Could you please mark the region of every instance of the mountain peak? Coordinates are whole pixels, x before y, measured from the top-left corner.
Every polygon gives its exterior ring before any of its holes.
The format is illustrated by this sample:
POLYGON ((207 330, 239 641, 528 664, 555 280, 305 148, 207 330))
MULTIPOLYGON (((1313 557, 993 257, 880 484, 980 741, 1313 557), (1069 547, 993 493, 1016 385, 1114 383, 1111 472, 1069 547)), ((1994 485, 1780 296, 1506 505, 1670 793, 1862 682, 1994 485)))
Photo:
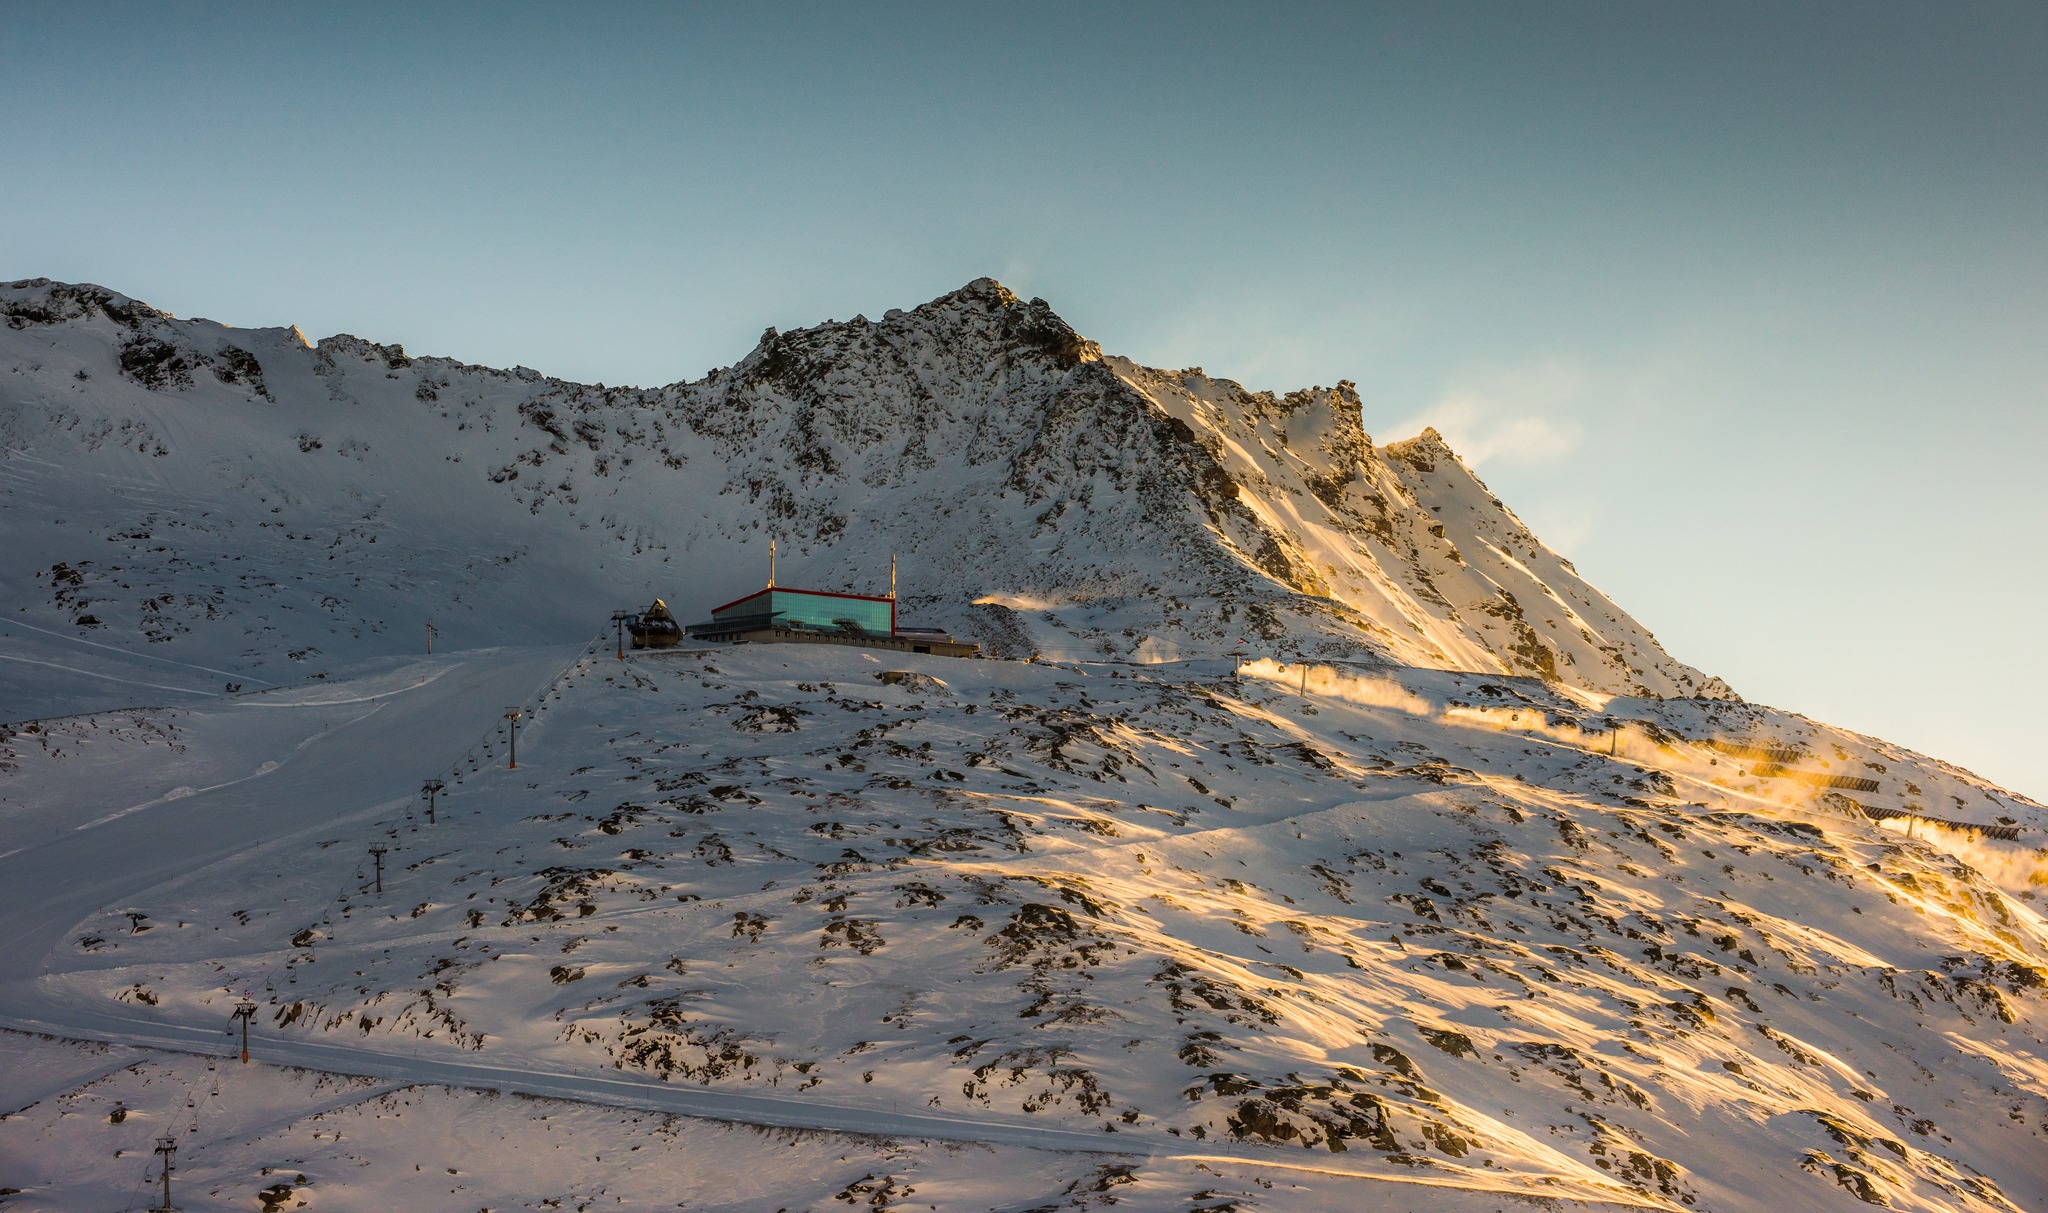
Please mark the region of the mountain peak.
MULTIPOLYGON (((705 595, 731 597, 749 588, 754 551, 770 534, 815 587, 859 591, 898 554, 931 618, 1001 654, 1149 660, 1224 652, 1247 637, 1330 656, 1538 678, 1608 694, 1725 695, 1725 689, 1664 653, 1652 636, 1542 544, 1463 467, 1435 429, 1381 451, 1364 431, 1355 384, 1277 394, 1106 356, 1040 299, 1022 299, 993 278, 980 278, 907 311, 764 334, 753 352, 702 380, 648 390, 609 388, 408 355, 404 348, 337 334, 308 349, 293 329, 237 330, 177 319, 101 288, 31 281, 0 290, 18 360, 41 378, 0 417, 10 447, 49 451, 50 465, 176 480, 190 468, 190 502, 218 513, 216 469, 247 467, 234 484, 305 529, 336 515, 467 513, 480 529, 467 548, 548 552, 502 573, 474 563, 444 586, 405 590, 353 570, 318 598, 359 623, 309 617, 305 637, 276 632, 288 651, 345 649, 391 626, 426 594, 446 610, 502 591, 485 581, 510 577, 527 609, 474 625, 518 632, 577 626, 596 586, 674 598, 680 558, 705 595), (153 458, 148 473, 118 471, 97 444, 111 433, 153 458)), ((92 567, 92 619, 139 627, 152 639, 221 662, 244 650, 216 621, 272 613, 279 587, 214 588, 174 627, 171 606, 141 600, 154 575, 92 567)), ((138 562, 156 562, 147 510, 101 527, 138 562)), ((23 569, 85 562, 65 527, 23 569)), ((358 559, 380 563, 410 542, 382 529, 358 559)))
POLYGON ((955 291, 941 297, 942 300, 983 301, 990 307, 1006 307, 1019 303, 1019 297, 996 279, 984 276, 971 281, 955 291))
POLYGON ((1068 370, 1103 358, 1101 346, 1077 333, 1042 299, 1023 300, 995 279, 982 277, 907 311, 889 308, 878 325, 863 316, 785 331, 767 327, 753 351, 734 369, 751 371, 792 384, 851 357, 868 358, 876 341, 893 347, 911 334, 956 358, 1000 358, 1022 353, 1046 358, 1057 367, 1068 370))
POLYGON ((916 308, 910 315, 942 323, 956 322, 968 315, 984 317, 995 323, 1004 338, 1046 354, 1058 364, 1069 368, 1102 359, 1100 345, 1081 336, 1040 297, 1025 301, 994 278, 982 277, 916 308))

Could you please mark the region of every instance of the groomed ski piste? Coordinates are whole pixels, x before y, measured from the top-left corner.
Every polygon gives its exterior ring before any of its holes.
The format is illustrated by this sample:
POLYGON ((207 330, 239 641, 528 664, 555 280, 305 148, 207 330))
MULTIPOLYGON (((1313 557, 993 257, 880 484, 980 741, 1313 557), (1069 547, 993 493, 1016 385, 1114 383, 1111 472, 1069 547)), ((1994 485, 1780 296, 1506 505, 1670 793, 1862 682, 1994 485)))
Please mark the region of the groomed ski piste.
POLYGON ((409 356, 396 346, 178 319, 105 289, 33 280, 0 287, 0 602, 0 1209, 145 1209, 160 1197, 158 1139, 174 1139, 172 1202, 184 1209, 1522 1210, 2048 1209, 2048 931, 2040 918, 2048 811, 1941 761, 1753 703, 1679 660, 1525 528, 1435 434, 1376 446, 1351 385, 1278 395, 1104 355, 1049 310, 984 279, 918 308, 778 335, 697 383, 625 390, 409 356), (869 593, 901 554, 906 616, 981 642, 987 659, 953 660, 816 645, 699 646, 615 657, 606 616, 661 594, 687 619, 759 585, 771 533, 799 583, 869 593))
POLYGON ((1762 1207, 1790 1185, 1808 1207, 2041 1208, 2040 919, 1978 873, 2030 864, 2029 849, 1955 834, 1946 849, 1844 809, 1839 796, 1699 743, 1766 739, 1815 775, 1883 771, 1867 801, 1919 797, 2039 828, 2040 809, 1924 759, 1764 709, 1715 701, 1591 701, 1530 680, 1223 662, 1146 665, 952 661, 815 646, 744 646, 614 658, 608 644, 422 657, 199 707, 109 713, 14 733, 6 819, 3 902, 9 1117, 0 1127, 17 1208, 86 1208, 141 1201, 157 1134, 179 1135, 176 1183, 228 1208, 284 1183, 308 1207, 980 1207, 1301 1208, 1762 1207), (243 998, 257 1003, 247 1068, 229 1016, 243 998), (518 768, 510 768, 502 712, 517 704, 518 768), (430 825, 420 783, 446 781, 430 825), (378 894, 369 847, 387 847, 378 894))

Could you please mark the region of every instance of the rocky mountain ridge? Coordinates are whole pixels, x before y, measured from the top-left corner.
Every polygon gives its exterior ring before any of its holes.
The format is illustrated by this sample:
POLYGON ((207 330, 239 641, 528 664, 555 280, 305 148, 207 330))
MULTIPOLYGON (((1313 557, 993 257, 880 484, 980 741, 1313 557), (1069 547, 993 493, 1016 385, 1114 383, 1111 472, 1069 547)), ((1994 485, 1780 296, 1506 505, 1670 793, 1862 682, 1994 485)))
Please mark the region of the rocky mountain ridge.
POLYGON ((903 559, 907 613, 977 638, 996 653, 1147 660, 1255 649, 1540 677, 1604 694, 1728 695, 1727 688, 1668 657, 1649 633, 1539 542, 1433 434, 1381 448, 1365 433, 1351 384, 1273 396, 1190 371, 1163 372, 1103 354, 1040 301, 1024 301, 985 278, 915 309, 765 336, 744 358, 697 381, 647 390, 566 383, 526 369, 492 370, 341 335, 310 345, 296 328, 240 330, 170 315, 105 289, 32 279, 0 288, 0 344, 10 373, 0 383, 0 439, 13 454, 1 507, 32 558, 2 573, 19 623, 264 677, 282 662, 346 656, 432 617, 472 638, 530 641, 599 623, 611 608, 658 594, 696 612, 759 583, 768 537, 783 544, 785 580, 872 592, 892 554, 903 559), (312 544, 325 556, 287 588, 250 571, 312 544), (50 521, 53 483, 99 485, 50 521))

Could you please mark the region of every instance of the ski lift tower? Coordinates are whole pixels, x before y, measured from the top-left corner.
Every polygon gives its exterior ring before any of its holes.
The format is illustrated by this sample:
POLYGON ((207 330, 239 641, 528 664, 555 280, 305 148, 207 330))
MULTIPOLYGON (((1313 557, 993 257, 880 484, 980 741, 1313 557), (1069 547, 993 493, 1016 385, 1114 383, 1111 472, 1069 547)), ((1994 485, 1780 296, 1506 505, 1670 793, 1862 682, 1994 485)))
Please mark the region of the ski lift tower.
POLYGON ((170 1187, 174 1158, 178 1145, 177 1138, 169 1134, 157 1139, 153 1152, 162 1159, 161 1169, 162 1203, 148 1213, 178 1213, 171 1202, 170 1187))

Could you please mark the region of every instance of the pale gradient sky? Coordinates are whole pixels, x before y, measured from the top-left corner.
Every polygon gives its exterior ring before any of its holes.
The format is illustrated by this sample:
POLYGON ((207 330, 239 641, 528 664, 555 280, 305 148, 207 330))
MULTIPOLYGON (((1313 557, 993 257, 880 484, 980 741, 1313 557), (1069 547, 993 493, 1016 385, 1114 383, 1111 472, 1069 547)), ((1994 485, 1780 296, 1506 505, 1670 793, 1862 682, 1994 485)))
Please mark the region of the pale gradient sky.
POLYGON ((4 5, 0 25, 0 276, 96 281, 180 314, 400 341, 413 350, 609 383, 668 383, 738 359, 761 331, 913 305, 984 274, 1041 297, 1110 351, 1280 389, 1355 379, 1377 439, 1436 424, 1529 524, 1688 660, 1752 697, 1916 747, 2047 799, 2042 462, 2048 450, 2048 5, 1849 4, 1063 5, 454 6, 4 5))

